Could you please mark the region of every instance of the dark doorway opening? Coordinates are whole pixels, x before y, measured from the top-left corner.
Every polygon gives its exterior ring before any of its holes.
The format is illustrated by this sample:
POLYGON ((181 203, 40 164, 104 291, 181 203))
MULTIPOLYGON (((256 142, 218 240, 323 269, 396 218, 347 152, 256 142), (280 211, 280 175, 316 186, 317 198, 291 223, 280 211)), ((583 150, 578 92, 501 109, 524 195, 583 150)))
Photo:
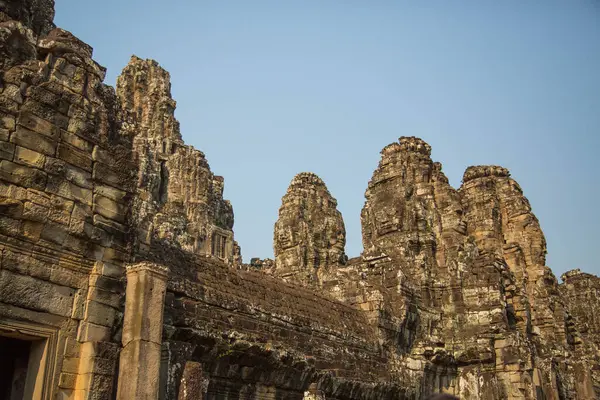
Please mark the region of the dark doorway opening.
POLYGON ((20 400, 24 399, 27 377, 30 352, 32 342, 30 341, 0 336, 0 400, 20 400))

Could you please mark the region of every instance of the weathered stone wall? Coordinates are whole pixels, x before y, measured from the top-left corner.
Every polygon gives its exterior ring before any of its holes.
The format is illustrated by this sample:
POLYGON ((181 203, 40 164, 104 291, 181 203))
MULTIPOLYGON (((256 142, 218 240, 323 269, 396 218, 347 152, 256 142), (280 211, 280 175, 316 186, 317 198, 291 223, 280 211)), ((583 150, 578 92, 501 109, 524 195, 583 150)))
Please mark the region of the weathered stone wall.
POLYGON ((235 397, 244 393, 261 398, 261 390, 286 393, 293 398, 300 398, 312 383, 318 382, 321 390, 344 391, 344 381, 377 382, 390 380, 386 365, 380 354, 378 345, 373 339, 374 331, 360 311, 354 308, 324 297, 315 292, 282 282, 258 272, 241 272, 224 265, 204 259, 189 259, 190 265, 172 274, 167 295, 165 326, 165 342, 177 356, 177 366, 189 361, 201 363, 205 377, 209 377, 208 394, 227 393, 235 397), (334 376, 336 388, 327 388, 334 376), (195 276, 184 271, 196 271, 195 276))
POLYGON ((383 149, 381 160, 369 183, 362 213, 364 253, 351 261, 344 255, 345 227, 336 202, 321 179, 310 173, 297 174, 284 196, 274 234, 275 261, 254 259, 251 265, 242 265, 240 248, 234 240, 232 204, 223 199, 224 179, 213 174, 203 153, 183 143, 174 111, 169 74, 153 61, 133 57, 118 80, 117 91, 103 84, 104 70, 92 58, 92 48, 53 24, 53 2, 49 0, 0 1, 0 336, 44 340, 43 399, 196 399, 201 398, 422 399, 441 390, 469 399, 593 399, 600 393, 600 326, 596 315, 600 278, 574 270, 564 275, 561 286, 545 263, 546 244, 541 228, 520 188, 504 167, 480 166, 468 168, 458 191, 450 186, 440 163, 432 162, 430 145, 415 137, 404 137, 383 149))
POLYGON ((2 127, 0 131, 0 244, 2 251, 0 266, 0 325, 7 327, 25 324, 49 331, 48 352, 55 354, 55 359, 47 360, 48 379, 47 398, 87 397, 92 391, 100 398, 109 398, 113 388, 113 377, 119 350, 117 338, 121 309, 123 263, 129 258, 128 213, 133 188, 130 138, 120 134, 117 121, 117 100, 113 89, 102 84, 104 70, 91 59, 92 49, 64 30, 52 28, 51 2, 24 2, 9 2, 0 26, 2 62, 0 104, 2 127))

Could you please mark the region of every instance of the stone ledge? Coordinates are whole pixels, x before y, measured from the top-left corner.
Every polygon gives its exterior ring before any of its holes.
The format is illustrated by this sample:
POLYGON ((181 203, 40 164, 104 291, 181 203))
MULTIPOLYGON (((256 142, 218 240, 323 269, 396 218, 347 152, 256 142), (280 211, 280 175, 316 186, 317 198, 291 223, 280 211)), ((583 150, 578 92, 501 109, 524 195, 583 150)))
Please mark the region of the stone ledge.
POLYGON ((164 277, 166 279, 170 273, 169 268, 161 265, 149 262, 141 262, 139 263, 131 264, 126 266, 126 272, 127 274, 140 272, 145 271, 164 277))

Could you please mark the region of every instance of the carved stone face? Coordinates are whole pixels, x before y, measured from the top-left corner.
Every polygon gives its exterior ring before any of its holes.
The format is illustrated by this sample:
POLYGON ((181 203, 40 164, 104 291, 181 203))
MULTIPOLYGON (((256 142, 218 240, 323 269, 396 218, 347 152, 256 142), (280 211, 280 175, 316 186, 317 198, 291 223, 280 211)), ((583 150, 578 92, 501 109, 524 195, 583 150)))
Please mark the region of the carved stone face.
POLYGON ((302 258, 300 256, 300 250, 298 246, 294 246, 286 249, 280 252, 276 255, 278 267, 287 271, 292 270, 298 269, 301 265, 299 264, 302 258))
POLYGON ((345 245, 346 241, 345 230, 342 224, 341 226, 338 219, 330 218, 327 222, 327 228, 323 240, 323 244, 324 248, 328 248, 328 257, 330 262, 337 262, 342 259, 345 252, 345 245))
POLYGON ((345 236, 345 230, 341 215, 336 208, 336 201, 330 195, 322 181, 313 174, 300 174, 295 177, 282 201, 282 206, 279 213, 279 218, 275 225, 274 241, 276 264, 279 274, 285 274, 290 272, 297 273, 302 270, 322 267, 328 264, 335 263, 344 258, 345 236))
POLYGON ((280 250, 284 250, 295 246, 296 245, 295 241, 294 230, 292 226, 287 225, 283 225, 282 227, 277 230, 276 237, 276 245, 280 250))
POLYGON ((393 208, 389 207, 375 213, 375 220, 376 232, 377 236, 383 236, 398 230, 399 226, 398 219, 394 213, 393 208))

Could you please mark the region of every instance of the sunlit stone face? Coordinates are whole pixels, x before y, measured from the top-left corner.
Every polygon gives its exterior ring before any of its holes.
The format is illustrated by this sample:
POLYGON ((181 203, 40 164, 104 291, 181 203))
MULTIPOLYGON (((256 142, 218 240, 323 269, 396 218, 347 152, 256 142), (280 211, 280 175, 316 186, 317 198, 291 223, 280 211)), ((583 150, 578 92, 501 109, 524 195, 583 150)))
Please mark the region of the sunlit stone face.
POLYGON ((430 150, 429 145, 417 138, 401 138, 398 143, 393 143, 385 147, 381 153, 381 159, 378 167, 375 171, 365 194, 366 202, 361 215, 363 232, 363 244, 366 251, 384 252, 389 255, 400 255, 405 252, 400 244, 406 243, 411 239, 406 235, 410 232, 430 232, 433 225, 429 211, 431 201, 433 197, 431 179, 433 168, 433 164, 429 156, 430 150))
POLYGON ((275 262, 278 273, 282 275, 308 272, 320 268, 325 268, 345 261, 345 228, 340 212, 336 209, 337 203, 328 191, 322 180, 312 173, 303 173, 296 176, 292 181, 285 196, 283 197, 278 219, 275 225, 274 244, 275 262))

